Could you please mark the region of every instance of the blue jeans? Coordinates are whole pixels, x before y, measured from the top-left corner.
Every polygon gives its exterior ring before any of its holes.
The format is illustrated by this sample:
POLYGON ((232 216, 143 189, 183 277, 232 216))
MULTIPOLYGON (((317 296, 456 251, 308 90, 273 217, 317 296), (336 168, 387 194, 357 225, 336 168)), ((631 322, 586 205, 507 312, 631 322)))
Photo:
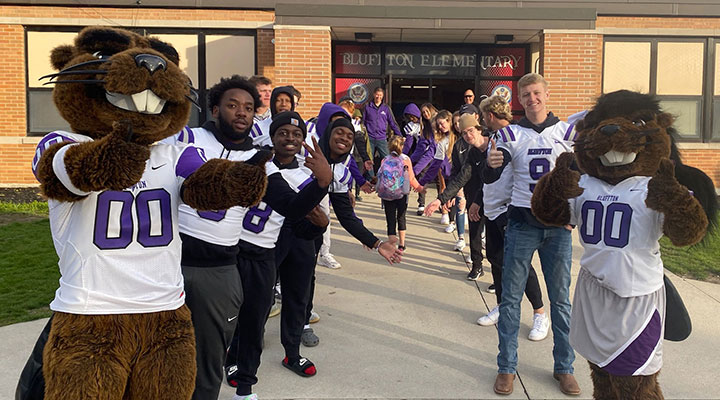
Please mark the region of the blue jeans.
POLYGON ((499 373, 515 373, 518 360, 517 351, 522 297, 526 286, 533 253, 537 250, 539 255, 551 306, 551 318, 554 343, 553 351, 554 365, 554 373, 572 374, 575 355, 568 338, 571 309, 569 295, 571 258, 571 232, 563 227, 543 229, 534 227, 521 220, 509 219, 506 233, 502 282, 502 294, 498 324, 499 346, 497 361, 499 373))
MULTIPOLYGON (((381 160, 389 154, 388 143, 386 139, 377 139, 369 138, 370 150, 371 154, 369 154, 371 160, 374 160, 374 156, 376 149, 378 153, 381 160)), ((373 169, 367 172, 370 176, 374 176, 375 174, 373 169)))

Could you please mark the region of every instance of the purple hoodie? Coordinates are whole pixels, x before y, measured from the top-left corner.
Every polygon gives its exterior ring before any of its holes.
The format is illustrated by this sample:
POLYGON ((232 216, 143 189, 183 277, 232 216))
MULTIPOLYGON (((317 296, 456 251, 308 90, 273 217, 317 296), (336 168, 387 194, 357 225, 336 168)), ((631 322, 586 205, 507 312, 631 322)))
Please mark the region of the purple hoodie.
POLYGON ((390 125, 396 135, 401 135, 401 132, 390 109, 386 104, 382 103, 378 106, 375 105, 373 101, 369 101, 365 107, 363 115, 363 122, 367 130, 369 138, 377 140, 386 139, 387 126, 390 125))
MULTIPOLYGON (((402 153, 410 156, 410 152, 414 147, 416 139, 413 135, 407 134, 408 131, 404 131, 406 140, 402 150, 402 153)), ((413 103, 409 103, 405 108, 402 115, 411 115, 417 117, 419 121, 422 119, 420 109, 413 103)), ((407 124, 405 128, 407 130, 407 124)))
MULTIPOLYGON (((350 117, 346 110, 339 106, 333 103, 327 102, 322 105, 316 121, 316 134, 321 138, 325 133, 325 131, 330 124, 330 120, 333 115, 340 113, 344 114, 349 120, 350 117)), ((360 172, 356 162, 352 161, 348 165, 352 177, 357 183, 360 186, 364 185, 366 181, 360 172)), ((353 157, 350 153, 347 157, 353 157)))

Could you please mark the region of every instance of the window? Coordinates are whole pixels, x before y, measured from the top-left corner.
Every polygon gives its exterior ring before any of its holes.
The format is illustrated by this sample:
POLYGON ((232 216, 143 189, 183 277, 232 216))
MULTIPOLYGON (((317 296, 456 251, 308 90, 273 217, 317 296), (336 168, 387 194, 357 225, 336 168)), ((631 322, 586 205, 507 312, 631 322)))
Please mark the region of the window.
MULTIPOLYGON (((176 48, 180 57, 180 67, 190 78, 200 96, 199 103, 204 107, 207 89, 219 81, 220 77, 226 77, 236 74, 250 76, 254 74, 256 69, 255 56, 255 31, 232 30, 232 31, 177 30, 170 32, 157 29, 137 30, 147 33, 171 44, 176 48), (204 52, 204 59, 199 59, 204 52)), ((72 44, 80 28, 69 28, 63 32, 54 31, 44 27, 26 29, 27 45, 27 89, 28 95, 27 110, 28 130, 29 136, 41 136, 54 130, 70 130, 69 125, 56 110, 52 98, 52 85, 42 86, 48 80, 39 81, 38 77, 55 72, 49 61, 49 56, 52 49, 60 45, 72 44)), ((208 118, 207 114, 192 106, 189 126, 199 126, 208 118)))
POLYGON ((720 84, 714 75, 706 74, 706 71, 717 70, 715 57, 710 57, 708 50, 716 47, 713 39, 679 38, 626 38, 606 37, 603 64, 603 92, 606 93, 621 89, 626 89, 657 95, 661 102, 661 107, 676 117, 675 125, 682 141, 708 142, 714 139, 720 139, 720 127, 716 126, 712 129, 712 116, 707 114, 706 107, 713 105, 715 110, 714 114, 720 116, 720 84), (714 82, 714 96, 710 95, 710 82, 714 82))

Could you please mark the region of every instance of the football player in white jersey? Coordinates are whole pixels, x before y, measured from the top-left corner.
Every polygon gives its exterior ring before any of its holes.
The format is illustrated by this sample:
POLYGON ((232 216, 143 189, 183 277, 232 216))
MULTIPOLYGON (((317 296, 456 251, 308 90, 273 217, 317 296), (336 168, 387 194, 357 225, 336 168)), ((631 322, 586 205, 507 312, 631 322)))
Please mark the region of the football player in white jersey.
POLYGON ((271 147, 272 145, 271 139, 269 133, 269 129, 272 122, 272 116, 284 111, 293 111, 295 108, 295 99, 294 95, 295 91, 292 86, 281 86, 273 89, 270 100, 270 107, 271 117, 262 120, 255 123, 250 134, 251 137, 255 146, 264 146, 271 147))
POLYGON ((562 152, 571 151, 576 134, 574 126, 561 121, 546 109, 546 103, 549 97, 548 84, 540 74, 531 73, 522 77, 518 83, 518 97, 527 115, 516 125, 510 125, 501 131, 501 141, 496 144, 493 140, 488 156, 487 167, 482 172, 484 183, 492 183, 499 179, 504 169, 509 167, 512 172, 513 183, 506 235, 502 284, 503 291, 498 322, 499 352, 497 357, 498 373, 494 387, 496 394, 512 394, 517 364, 517 338, 520 322, 520 306, 534 252, 538 250, 551 304, 551 318, 554 343, 553 354, 554 360, 553 377, 560 382, 560 389, 564 394, 579 395, 580 389, 573 375, 574 352, 568 340, 571 307, 569 297, 571 254, 572 247, 570 227, 549 227, 537 221, 530 211, 530 200, 535 186, 540 177, 552 170, 556 159, 562 152))
MULTIPOLYGON (((479 212, 485 215, 486 248, 486 255, 491 265, 493 281, 497 304, 488 314, 479 318, 477 324, 484 326, 490 326, 497 323, 502 296, 502 274, 504 250, 505 232, 507 224, 507 209, 511 199, 512 187, 512 173, 508 167, 502 173, 500 179, 491 184, 483 185, 482 194, 477 196, 470 208, 470 219, 479 218, 479 212)), ((548 332, 548 324, 544 321, 547 317, 543 308, 543 301, 537 275, 534 269, 531 265, 525 289, 525 293, 533 308, 534 313, 533 326, 529 334, 528 338, 535 341, 544 339, 548 332)), ((480 108, 483 118, 483 123, 494 132, 490 136, 495 140, 500 140, 499 131, 510 125, 512 121, 510 106, 505 99, 496 95, 485 99, 480 104, 480 108)), ((463 131, 464 137, 476 147, 480 133, 477 129, 467 129, 463 131)), ((479 142, 484 144, 487 150, 487 139, 479 142)))

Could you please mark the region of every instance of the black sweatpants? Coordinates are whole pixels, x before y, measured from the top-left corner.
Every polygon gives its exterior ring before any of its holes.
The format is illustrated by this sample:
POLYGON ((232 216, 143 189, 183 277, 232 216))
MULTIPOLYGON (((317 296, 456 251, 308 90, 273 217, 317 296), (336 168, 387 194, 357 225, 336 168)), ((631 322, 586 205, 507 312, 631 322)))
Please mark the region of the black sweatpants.
MULTIPOLYGON (((306 316, 304 324, 306 325, 309 324, 309 320, 313 309, 313 301, 314 297, 316 276, 315 275, 315 269, 313 269, 313 273, 311 278, 310 287, 310 293, 307 304, 306 309, 306 316)), ((319 251, 322 245, 323 241, 322 235, 314 239, 314 252, 315 250, 314 258, 315 264, 319 255, 319 251)), ((330 229, 329 225, 327 229, 330 229)))
POLYGON ((408 195, 404 195, 402 198, 394 200, 382 200, 386 218, 387 228, 387 235, 397 235, 397 230, 403 231, 407 230, 406 223, 406 214, 408 203, 408 195))
POLYGON ((200 267, 182 266, 187 305, 192 313, 192 320, 195 331, 197 372, 195 389, 192 398, 196 400, 217 400, 224 375, 223 367, 227 349, 233 336, 237 321, 239 310, 243 301, 242 283, 237 266, 233 265, 210 267, 200 267))
POLYGON ((469 232, 470 246, 470 253, 473 266, 480 266, 483 260, 482 247, 482 233, 484 222, 485 217, 481 215, 481 220, 476 222, 472 221, 469 221, 468 228, 469 232))
POLYGON ((282 290, 281 331, 281 342, 285 350, 285 355, 289 358, 300 357, 299 350, 302 332, 307 318, 306 311, 310 298, 311 283, 314 277, 315 265, 315 241, 297 237, 290 228, 283 226, 276 245, 275 258, 282 290))
MULTIPOLYGON (((493 220, 486 219, 485 231, 486 229, 486 256, 491 264, 491 268, 497 303, 498 305, 501 303, 502 285, 502 268, 504 260, 504 246, 505 232, 507 224, 507 214, 504 213, 493 220)), ((542 295, 537 275, 531 264, 525 290, 525 293, 533 308, 536 309, 543 307, 542 295)))
POLYGON ((262 349, 264 326, 268 316, 274 295, 273 290, 276 278, 276 269, 274 256, 266 259, 258 260, 243 258, 242 249, 238 261, 238 269, 241 277, 244 299, 237 318, 237 325, 224 366, 237 365, 237 372, 235 378, 238 383, 236 394, 245 395, 252 393, 252 385, 257 383, 256 373, 260 365, 262 349))

